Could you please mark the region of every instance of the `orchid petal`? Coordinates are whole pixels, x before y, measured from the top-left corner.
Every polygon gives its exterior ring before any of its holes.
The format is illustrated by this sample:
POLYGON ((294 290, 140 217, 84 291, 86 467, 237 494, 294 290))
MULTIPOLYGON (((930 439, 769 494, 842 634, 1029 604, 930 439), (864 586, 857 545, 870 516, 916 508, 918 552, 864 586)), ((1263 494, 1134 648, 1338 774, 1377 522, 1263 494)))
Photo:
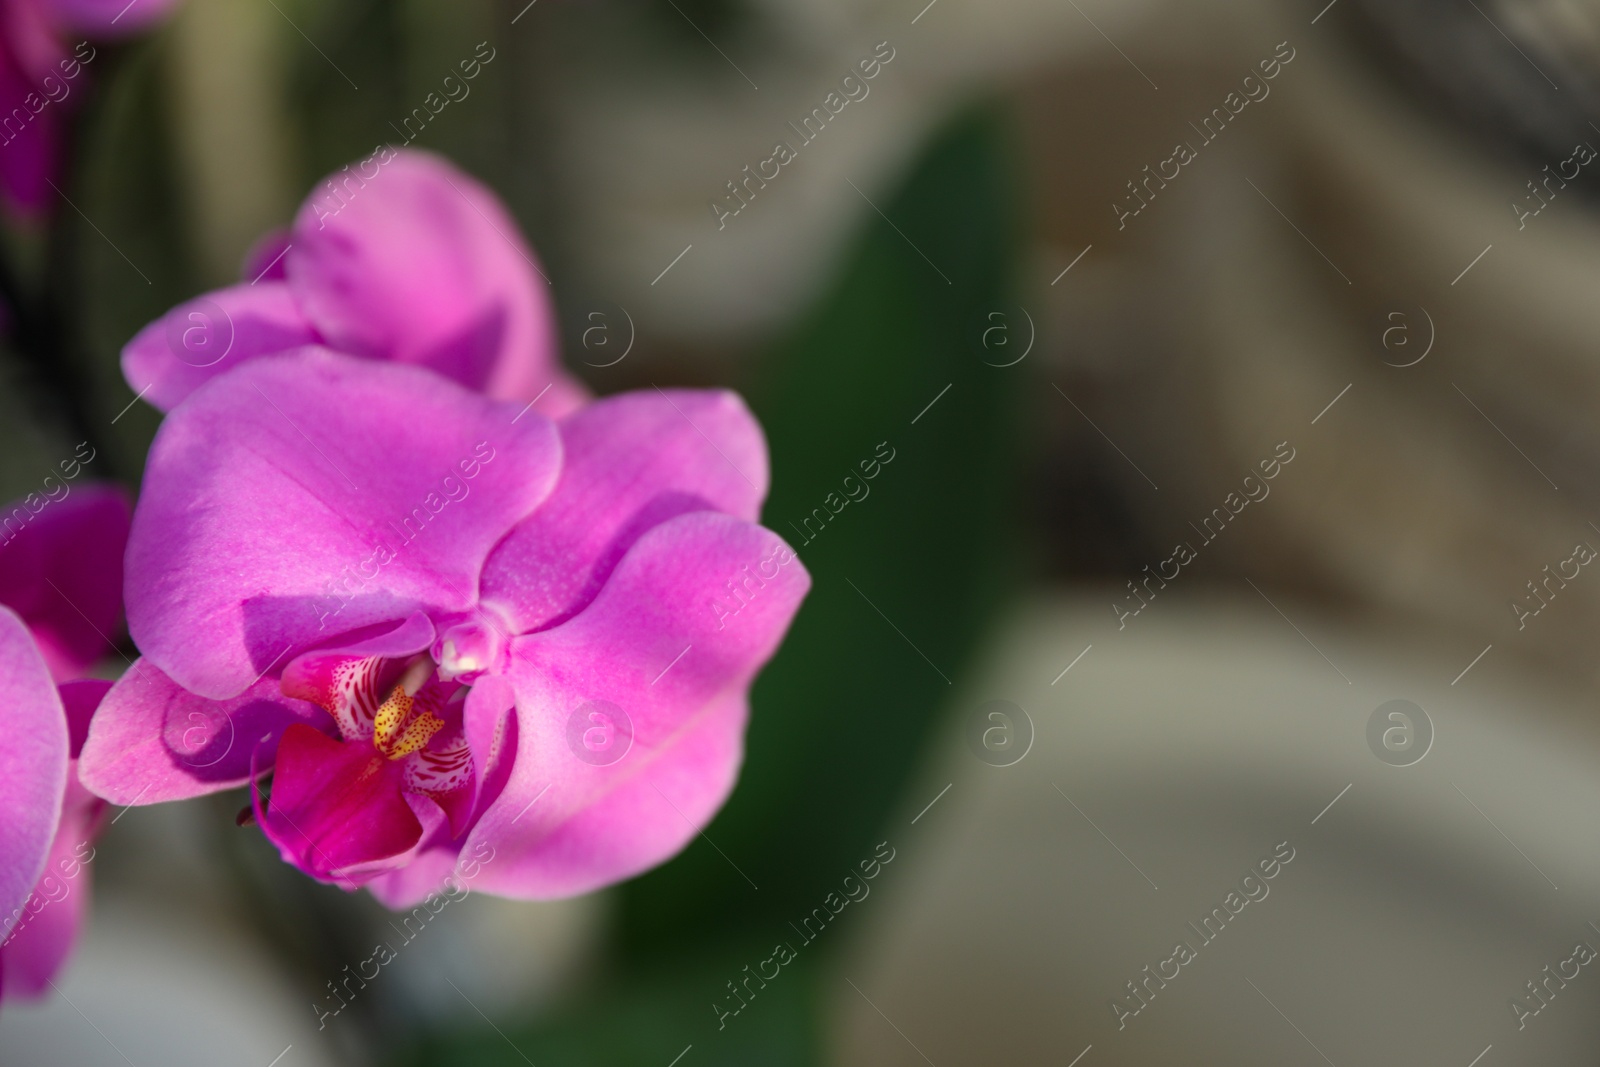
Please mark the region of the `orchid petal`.
POLYGON ((519 737, 511 779, 473 831, 467 847, 486 841, 498 858, 483 868, 478 887, 512 897, 541 898, 577 894, 632 875, 668 858, 692 839, 726 797, 738 766, 745 713, 744 694, 754 675, 775 649, 811 582, 802 565, 777 534, 730 516, 700 511, 666 521, 638 539, 588 608, 562 625, 514 641, 511 678, 517 693, 519 737), (736 611, 719 610, 718 592, 747 566, 760 578, 736 611), (602 733, 598 745, 627 732, 632 744, 617 758, 581 753, 591 720, 602 733))
POLYGON ((359 355, 424 365, 466 386, 503 399, 529 398, 557 373, 554 318, 546 280, 497 197, 475 179, 431 152, 383 150, 376 156, 334 174, 308 198, 295 219, 292 248, 285 258, 287 278, 306 314, 332 347, 359 355))
POLYGON ((142 32, 169 15, 176 4, 175 0, 70 0, 50 0, 52 14, 63 29, 88 35, 98 40, 114 39, 142 32))
POLYGON ((482 585, 485 599, 496 603, 522 633, 571 616, 592 600, 617 562, 643 532, 676 515, 697 510, 719 511, 755 522, 768 485, 768 462, 763 434, 742 400, 732 392, 704 390, 655 391, 625 394, 600 400, 566 418, 560 425, 564 456, 561 478, 548 500, 496 547, 485 567, 482 585))
POLYGON ((266 281, 213 291, 179 305, 142 329, 122 350, 122 369, 129 388, 160 411, 169 411, 204 383, 255 358, 298 348, 319 341, 318 335, 296 305, 288 286, 280 281, 266 281))
POLYGON ((0 945, 0 986, 8 997, 38 997, 44 995, 74 945, 89 907, 91 881, 83 867, 94 858, 94 849, 87 844, 105 804, 72 780, 67 787, 62 816, 42 875, 24 907, 22 917, 0 945))
POLYGON ((423 608, 435 615, 474 607, 483 561, 494 544, 547 497, 560 468, 561 444, 553 426, 537 414, 475 395, 420 369, 352 358, 311 347, 288 355, 259 359, 211 382, 168 416, 152 447, 128 548, 128 616, 133 637, 148 659, 186 688, 217 700, 238 694, 277 661, 345 631, 400 620, 423 608))
POLYGON ((263 830, 279 849, 284 859, 321 881, 333 880, 359 866, 389 860, 414 848, 424 830, 402 792, 403 771, 399 763, 381 756, 369 743, 337 741, 301 723, 286 728, 278 746, 271 799, 265 812, 257 811, 263 830))
POLYGON ((81 673, 101 657, 116 651, 112 641, 121 632, 123 557, 130 521, 130 506, 122 488, 105 484, 74 485, 61 479, 64 495, 54 500, 34 495, 9 505, 0 514, 0 604, 13 608, 27 623, 54 676, 63 680, 81 673))
POLYGON ((102 701, 113 685, 112 681, 100 679, 82 679, 65 682, 58 686, 58 693, 62 701, 69 728, 69 757, 75 761, 79 758, 86 741, 92 719, 102 701))
POLYGON ((319 707, 283 696, 275 679, 261 678, 236 697, 216 702, 185 690, 146 659, 140 659, 106 693, 91 722, 77 769, 86 788, 118 805, 150 804, 190 798, 236 787, 249 782, 252 752, 260 745, 264 766, 271 766, 280 735, 292 724, 305 724, 331 733, 334 725, 319 707))
MULTIPOLYGON (((511 772, 516 746, 515 694, 506 678, 486 674, 469 689, 464 712, 464 723, 474 762, 474 797, 470 816, 463 821, 469 826, 501 792, 511 772)), ((462 852, 463 839, 447 825, 428 833, 413 862, 366 883, 366 887, 388 908, 402 910, 444 890, 452 883, 470 891, 484 863, 493 862, 493 847, 479 841, 468 855, 462 852)))
POLYGON ((347 890, 362 888, 409 870, 416 864, 425 863, 438 842, 445 842, 447 848, 450 837, 448 822, 444 814, 431 799, 414 794, 402 793, 403 798, 421 827, 420 835, 409 849, 391 856, 346 867, 327 879, 330 883, 347 890))
POLYGON ((515 712, 516 693, 508 680, 500 676, 484 675, 468 692, 463 715, 466 737, 474 756, 475 775, 472 814, 474 820, 497 798, 508 780, 513 766, 517 743, 517 720, 515 712))
POLYGON ((426 649, 434 641, 435 631, 427 616, 419 612, 391 631, 339 648, 310 652, 296 658, 285 667, 279 684, 284 695, 316 704, 331 714, 343 740, 371 739, 377 711, 404 665, 404 660, 426 649))
POLYGON ((426 832, 423 840, 408 863, 377 875, 362 884, 384 907, 397 911, 410 909, 445 889, 453 881, 459 881, 459 871, 462 864, 459 840, 453 839, 448 826, 441 817, 438 826, 426 832))
POLYGON ((292 242, 292 235, 288 229, 272 229, 259 237, 245 255, 241 268, 241 280, 252 285, 267 281, 284 281, 287 274, 282 262, 292 242))
POLYGON ((69 732, 62 705, 45 663, 20 617, 0 606, 0 706, 5 708, 6 732, 0 751, 0 856, 0 938, 16 924, 18 908, 27 900, 46 862, 60 819, 68 774, 69 732))
MULTIPOLYGON (((46 107, 36 113, 26 104, 29 96, 42 101, 33 79, 16 56, 11 54, 11 46, 19 42, 8 40, 0 43, 0 112, 10 117, 18 108, 31 117, 0 150, 0 193, 8 208, 24 216, 40 216, 55 202, 57 193, 50 185, 59 170, 62 119, 58 108, 46 107)), ((7 26, 8 38, 12 27, 7 26)))

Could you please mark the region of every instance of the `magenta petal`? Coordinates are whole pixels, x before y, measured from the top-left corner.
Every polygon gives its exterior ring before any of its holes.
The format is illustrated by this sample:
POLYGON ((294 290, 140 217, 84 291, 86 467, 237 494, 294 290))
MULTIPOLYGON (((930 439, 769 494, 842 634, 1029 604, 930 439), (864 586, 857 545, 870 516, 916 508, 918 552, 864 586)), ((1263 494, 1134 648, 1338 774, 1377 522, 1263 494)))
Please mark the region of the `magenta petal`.
POLYGON ((87 35, 97 40, 106 40, 141 32, 170 14, 177 0, 60 0, 49 0, 52 13, 63 29, 87 35))
POLYGON ((420 835, 413 845, 403 852, 380 859, 357 864, 340 870, 330 881, 347 890, 354 890, 398 875, 402 877, 416 864, 425 863, 439 847, 454 848, 448 844, 450 836, 446 818, 437 805, 428 798, 411 793, 402 793, 403 798, 421 827, 420 835))
POLYGON ((331 670, 340 661, 365 658, 404 659, 428 648, 435 640, 436 630, 425 613, 414 612, 395 626, 357 639, 345 639, 334 647, 317 649, 297 657, 284 666, 280 684, 304 693, 304 699, 319 702, 333 698, 331 670))
POLYGON ((519 736, 511 779, 469 838, 467 850, 484 841, 498 853, 475 884, 486 890, 513 897, 540 898, 576 894, 631 876, 675 854, 708 821, 731 787, 740 757, 745 693, 755 673, 775 650, 811 581, 783 540, 764 528, 727 516, 700 511, 669 520, 642 536, 619 564, 592 605, 561 625, 514 641, 511 676, 518 696, 519 736), (747 566, 758 577, 737 612, 719 611, 718 592, 747 566), (607 755, 603 735, 584 753, 589 724, 614 738, 631 732, 631 745, 619 757, 607 755))
POLYGON ((86 741, 92 719, 102 701, 113 685, 111 681, 100 679, 82 679, 63 683, 58 686, 58 693, 62 701, 68 724, 69 734, 69 755, 74 761, 79 758, 86 741))
POLYGON ((60 819, 68 774, 68 726, 55 685, 25 625, 12 611, 0 607, 0 704, 6 720, 4 743, 0 745, 0 937, 8 933, 17 920, 17 910, 28 897, 43 868, 60 819))
POLYGON ((398 856, 415 847, 422 835, 423 828, 401 791, 402 773, 399 763, 385 758, 366 742, 340 742, 299 723, 288 728, 279 742, 270 803, 261 819, 263 831, 278 847, 284 859, 319 880, 333 880, 349 869, 398 856))
POLYGON ((262 765, 271 767, 279 737, 291 724, 306 724, 331 733, 333 722, 319 707, 283 696, 275 679, 261 679, 238 696, 217 702, 186 691, 147 660, 141 659, 107 692, 91 722, 78 766, 79 777, 90 791, 118 805, 149 804, 200 796, 248 783, 252 753, 259 746, 262 765))
POLYGON ((474 820, 499 796, 510 776, 517 745, 517 722, 515 710, 515 692, 509 681, 500 676, 484 675, 469 689, 463 714, 466 737, 473 754, 475 774, 474 785, 475 793, 471 809, 474 820))
MULTIPOLYGON (((520 899, 552 899, 585 893, 641 873, 677 855, 711 820, 733 790, 743 757, 743 739, 749 712, 746 692, 727 692, 708 703, 686 727, 682 737, 652 757, 650 764, 616 776, 608 791, 574 801, 573 793, 536 842, 529 833, 496 850, 496 861, 485 865, 475 888, 520 899)), ((555 787, 531 806, 517 829, 534 820, 547 803, 562 804, 555 787)), ((469 839, 468 848, 496 843, 485 830, 469 839)), ((569 776, 557 786, 581 789, 569 776)), ((515 816, 514 808, 501 814, 515 816)))
POLYGON ((10 935, 0 945, 0 987, 6 997, 42 997, 70 952, 89 908, 90 878, 87 867, 96 854, 88 842, 105 804, 74 782, 68 785, 61 819, 43 872, 10 935))
POLYGON ((335 173, 308 198, 295 219, 292 250, 286 255, 287 275, 302 308, 332 347, 364 356, 425 365, 466 386, 503 399, 530 397, 559 375, 553 314, 545 282, 511 217, 486 187, 442 158, 422 151, 384 149, 379 156, 335 173))
POLYGON ((430 831, 410 862, 402 866, 375 876, 362 884, 384 905, 393 910, 408 909, 446 888, 451 881, 460 881, 459 867, 461 863, 460 842, 452 840, 448 827, 441 819, 440 824, 430 831))
POLYGON ((0 601, 26 620, 55 676, 60 680, 75 676, 115 649, 111 642, 121 633, 123 558, 130 518, 126 493, 118 486, 90 483, 78 484, 51 474, 45 487, 50 493, 62 492, 54 502, 41 495, 30 496, 0 509, 0 601))
POLYGON ((706 390, 630 392, 593 403, 560 423, 564 455, 562 475, 549 499, 494 550, 484 569, 482 594, 510 617, 519 632, 529 632, 581 610, 594 596, 620 558, 644 531, 678 514, 700 510, 719 511, 755 522, 768 485, 767 453, 761 429, 741 399, 732 392, 706 390))
POLYGON ((496 541, 547 497, 562 462, 560 440, 550 422, 513 404, 492 402, 418 368, 357 359, 310 347, 293 354, 259 359, 217 379, 172 411, 151 448, 127 553, 130 632, 146 657, 187 689, 218 699, 235 695, 282 658, 352 630, 404 618, 419 609, 436 615, 473 607, 483 561, 496 541))
MULTIPOLYGON (((57 176, 60 163, 61 108, 49 105, 13 133, 7 130, 10 139, 0 149, 0 193, 8 208, 27 217, 42 214, 56 201, 57 194, 50 184, 57 176)), ((31 112, 26 103, 28 97, 36 92, 33 81, 11 49, 13 45, 24 45, 28 43, 0 39, 0 113, 10 117, 20 108, 25 115, 31 112)), ((8 38, 15 27, 7 25, 6 32, 8 38)))
POLYGON ((241 269, 241 281, 250 284, 258 284, 262 282, 282 281, 286 279, 286 270, 284 266, 284 257, 292 242, 292 236, 287 229, 274 229, 262 235, 245 255, 241 269))
POLYGON ((251 359, 316 343, 319 337, 296 305, 287 285, 282 282, 264 281, 210 292, 171 309, 166 315, 144 327, 122 350, 122 370, 130 388, 158 410, 169 411, 201 385, 251 359))
POLYGON ((278 685, 285 695, 313 703, 331 714, 343 740, 370 739, 373 734, 372 718, 405 667, 405 660, 429 647, 435 639, 435 629, 426 614, 415 613, 394 629, 331 649, 321 649, 298 656, 284 668, 278 685))

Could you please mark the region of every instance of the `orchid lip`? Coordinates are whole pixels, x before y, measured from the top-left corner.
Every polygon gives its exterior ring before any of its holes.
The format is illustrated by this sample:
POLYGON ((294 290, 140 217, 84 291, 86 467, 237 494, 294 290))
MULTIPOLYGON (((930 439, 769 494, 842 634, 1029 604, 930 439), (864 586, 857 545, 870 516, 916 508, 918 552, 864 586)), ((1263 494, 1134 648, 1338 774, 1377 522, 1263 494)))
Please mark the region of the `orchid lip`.
POLYGON ((333 737, 309 727, 286 731, 278 751, 273 798, 262 825, 270 838, 294 855, 292 861, 322 877, 344 869, 346 857, 360 857, 356 865, 387 862, 406 853, 421 833, 405 795, 429 798, 444 812, 454 838, 470 829, 479 763, 464 732, 466 684, 441 675, 437 661, 427 651, 375 654, 337 652, 309 653, 291 663, 279 683, 285 694, 317 704, 330 714, 337 732, 333 737))

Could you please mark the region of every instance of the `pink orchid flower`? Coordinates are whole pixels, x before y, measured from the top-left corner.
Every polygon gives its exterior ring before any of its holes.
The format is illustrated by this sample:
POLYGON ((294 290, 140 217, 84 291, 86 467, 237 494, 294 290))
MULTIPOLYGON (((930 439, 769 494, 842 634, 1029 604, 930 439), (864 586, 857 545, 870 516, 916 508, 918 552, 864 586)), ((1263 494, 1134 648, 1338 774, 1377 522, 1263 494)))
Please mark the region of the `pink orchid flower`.
POLYGON ((77 458, 61 463, 64 476, 46 476, 42 490, 0 508, 0 603, 16 612, 26 623, 56 681, 80 678, 94 663, 116 650, 113 641, 122 627, 123 554, 130 525, 130 506, 124 490, 107 484, 73 484, 85 461, 81 447, 77 458))
POLYGON ((105 804, 82 787, 76 769, 92 714, 111 683, 97 680, 72 680, 114 647, 109 643, 121 622, 122 555, 129 528, 129 505, 120 488, 71 484, 71 478, 47 477, 44 495, 32 494, 0 511, 0 699, 7 709, 8 734, 0 766, 0 938, 0 997, 41 996, 69 954, 87 909, 90 886, 83 866, 93 858, 91 841, 105 804))
POLYGON ((88 792, 78 780, 77 764, 94 710, 112 683, 99 680, 78 680, 50 687, 48 673, 36 673, 43 663, 36 649, 25 649, 12 627, 18 622, 13 614, 0 607, 0 685, 10 713, 30 740, 20 751, 35 754, 25 768, 4 767, 0 803, 15 826, 0 830, 0 953, 0 998, 43 996, 72 949, 88 909, 90 890, 86 866, 95 856, 91 845, 106 805, 88 792), (20 899, 14 892, 18 884, 25 887, 20 899), (8 829, 16 833, 18 840, 9 839, 8 829))
POLYGON ((672 856, 707 823, 731 790, 740 763, 749 683, 775 649, 810 584, 808 575, 783 540, 755 523, 768 478, 761 430, 734 394, 703 391, 641 392, 602 399, 552 423, 524 404, 491 400, 418 368, 309 349, 255 361, 202 387, 168 416, 151 450, 127 556, 130 629, 144 657, 110 692, 93 721, 82 762, 88 788, 115 803, 161 802, 251 783, 256 820, 287 861, 326 883, 369 887, 389 906, 408 906, 455 880, 467 849, 474 858, 473 888, 522 899, 573 895, 631 876, 672 856), (270 799, 259 787, 271 769, 270 799))
POLYGON ((50 184, 58 178, 64 126, 69 112, 76 107, 86 65, 95 59, 95 49, 81 38, 107 40, 139 32, 168 15, 175 1, 169 0, 0 0, 0 194, 12 212, 28 217, 43 213, 56 194, 50 184))
POLYGON ((381 146, 373 155, 330 176, 302 205, 289 232, 267 236, 246 264, 245 281, 178 306, 139 332, 122 351, 123 372, 132 390, 164 412, 171 409, 203 383, 257 357, 315 344, 363 357, 425 366, 461 384, 499 399, 534 400, 547 391, 539 411, 557 418, 587 398, 584 388, 560 370, 549 286, 509 214, 490 190, 439 156, 381 146))

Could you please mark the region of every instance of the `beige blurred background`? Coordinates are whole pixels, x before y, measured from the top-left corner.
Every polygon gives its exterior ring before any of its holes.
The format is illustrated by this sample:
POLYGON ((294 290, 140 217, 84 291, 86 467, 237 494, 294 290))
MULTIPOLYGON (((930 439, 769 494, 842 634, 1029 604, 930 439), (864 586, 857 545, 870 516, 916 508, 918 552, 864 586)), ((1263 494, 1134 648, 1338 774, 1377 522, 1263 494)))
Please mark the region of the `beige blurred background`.
MULTIPOLYGON (((765 37, 724 66, 708 48, 671 77, 554 0, 540 2, 562 32, 527 38, 516 55, 529 100, 525 138, 573 290, 628 307, 640 333, 628 380, 717 380, 770 341, 811 298, 882 190, 955 102, 985 92, 1012 108, 1027 166, 1029 266, 1019 296, 1040 330, 1028 359, 1032 494, 1054 572, 996 635, 986 669, 951 702, 951 726, 903 812, 904 862, 879 889, 840 964, 828 1041, 839 1064, 1170 1063, 1566 1064, 1593 1060, 1600 981, 1586 969, 1522 1030, 1508 1002, 1581 939, 1600 946, 1596 681, 1600 577, 1582 570, 1521 626, 1512 607, 1581 541, 1598 547, 1600 206, 1577 182, 1521 228, 1511 205, 1558 155, 1551 129, 1588 109, 1600 15, 1592 0, 1464 5, 1116 0, 909 3, 760 0, 765 37), (806 158, 720 233, 704 203, 773 139, 773 99, 798 118, 827 81, 886 39, 897 57, 806 158), (1108 1003, 1279 840, 1299 850, 1270 892, 1123 1031, 1108 1003), (1296 454, 1270 488, 1123 630, 1113 606, 1257 465, 1285 440, 1296 454), (1295 58, 1199 157, 1120 230, 1112 203, 1284 41, 1295 58), (1436 746, 1414 767, 1388 767, 1368 749, 1367 717, 1389 699, 1414 700, 1433 718, 1436 746), (1035 746, 1011 768, 984 766, 961 733, 976 707, 999 697, 1028 710, 1035 746), (664 289, 646 283, 690 243, 697 266, 664 289), (1542 99, 1523 61, 1567 95, 1542 99)), ((257 233, 286 220, 301 195, 277 107, 288 54, 307 45, 281 14, 252 0, 189 3, 169 51, 196 258, 217 283, 228 279, 257 233)), ((127 923, 98 922, 66 989, 114 1010, 116 981, 138 981, 153 999, 125 1024, 174 1018, 194 1001, 189 965, 219 953, 203 921, 136 883, 117 907, 142 910, 164 949, 124 945, 127 923)), ((450 953, 492 934, 528 966, 488 980, 528 998, 554 994, 600 939, 603 900, 458 923, 450 953)), ((72 1018, 61 1004, 11 1014, 0 1034, 48 1033, 72 1018)), ((304 1011, 285 989, 266 987, 226 1012, 304 1011)), ((90 1042, 71 1063, 115 1062, 90 1042)), ((469 23, 501 8, 473 2, 459 16, 469 23)))

